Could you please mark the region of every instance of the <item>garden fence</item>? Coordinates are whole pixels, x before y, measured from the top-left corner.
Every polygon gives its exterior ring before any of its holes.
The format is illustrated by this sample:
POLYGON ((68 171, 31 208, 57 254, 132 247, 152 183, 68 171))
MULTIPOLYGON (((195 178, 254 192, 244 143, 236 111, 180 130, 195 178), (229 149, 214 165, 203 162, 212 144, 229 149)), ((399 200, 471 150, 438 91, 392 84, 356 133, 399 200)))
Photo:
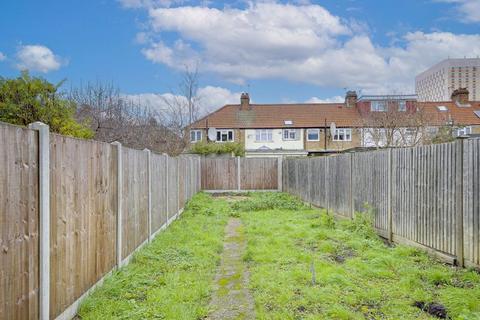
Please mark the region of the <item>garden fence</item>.
POLYGON ((340 217, 351 219, 357 212, 369 210, 375 214, 374 225, 379 234, 392 241, 417 246, 432 252, 447 262, 470 266, 480 266, 480 139, 461 140, 452 143, 344 154, 326 157, 304 158, 291 158, 283 161, 283 190, 296 195, 305 201, 319 207, 323 207, 340 217))
POLYGON ((29 129, 0 124, 0 216, 0 319, 69 319, 74 316, 80 300, 111 271, 129 261, 131 255, 180 214, 187 200, 200 190, 200 158, 195 156, 172 157, 156 154, 147 150, 141 151, 123 147, 118 143, 109 144, 91 140, 82 140, 49 133, 46 125, 35 123, 29 129))

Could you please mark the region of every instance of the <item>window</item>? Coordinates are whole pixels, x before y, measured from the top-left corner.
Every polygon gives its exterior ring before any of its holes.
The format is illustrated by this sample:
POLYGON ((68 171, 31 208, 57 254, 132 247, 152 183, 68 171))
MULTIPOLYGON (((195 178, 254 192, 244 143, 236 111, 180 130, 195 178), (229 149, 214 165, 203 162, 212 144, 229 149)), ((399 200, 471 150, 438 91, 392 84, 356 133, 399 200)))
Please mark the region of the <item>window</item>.
POLYGON ((437 106, 437 109, 442 112, 444 112, 448 111, 448 108, 445 106, 437 106))
POLYGON ((291 120, 284 120, 284 124, 287 125, 293 125, 293 121, 291 120))
POLYGON ((371 104, 371 111, 377 112, 381 112, 386 111, 387 108, 385 107, 387 106, 385 101, 372 101, 371 104))
POLYGON ((336 129, 334 134, 333 141, 351 141, 351 137, 352 129, 344 128, 342 129, 336 129))
POLYGON ((193 143, 197 142, 202 140, 202 131, 200 130, 191 130, 190 133, 190 141, 193 143))
POLYGON ((283 132, 283 140, 297 140, 297 130, 295 129, 284 129, 283 132))
POLYGON ((258 142, 268 142, 273 141, 272 134, 272 130, 270 129, 256 129, 255 132, 255 141, 258 142))
POLYGON ((399 101, 398 104, 398 111, 403 112, 405 112, 407 110, 406 101, 399 101))
POLYGON ((320 130, 318 129, 307 129, 307 141, 319 141, 319 136, 320 130))
POLYGON ((466 135, 470 135, 472 131, 472 128, 469 126, 465 126, 467 127, 459 128, 456 130, 456 135, 457 137, 466 135))
POLYGON ((233 130, 218 130, 217 133, 217 142, 229 142, 234 141, 234 139, 233 130))

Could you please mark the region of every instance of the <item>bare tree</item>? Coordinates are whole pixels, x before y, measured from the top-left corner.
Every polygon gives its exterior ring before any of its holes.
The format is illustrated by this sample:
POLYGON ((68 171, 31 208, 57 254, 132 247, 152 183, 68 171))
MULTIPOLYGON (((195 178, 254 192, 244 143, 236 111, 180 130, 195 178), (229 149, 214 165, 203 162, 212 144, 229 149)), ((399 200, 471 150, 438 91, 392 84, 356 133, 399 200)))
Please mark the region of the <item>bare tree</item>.
POLYGON ((379 101, 380 110, 361 110, 362 118, 361 122, 362 140, 368 146, 373 146, 378 148, 387 147, 403 147, 419 145, 431 142, 432 137, 429 128, 432 118, 423 108, 415 102, 407 106, 405 105, 401 106, 399 100, 393 99, 386 99, 379 101))

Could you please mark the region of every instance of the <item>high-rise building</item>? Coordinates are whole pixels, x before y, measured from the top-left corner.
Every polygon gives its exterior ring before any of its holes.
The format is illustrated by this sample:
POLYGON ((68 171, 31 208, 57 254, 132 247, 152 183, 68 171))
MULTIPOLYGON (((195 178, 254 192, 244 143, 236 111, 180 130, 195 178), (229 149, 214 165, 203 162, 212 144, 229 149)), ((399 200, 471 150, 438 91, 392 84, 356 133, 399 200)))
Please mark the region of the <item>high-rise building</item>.
POLYGON ((416 92, 419 101, 450 101, 453 91, 460 88, 466 88, 469 92, 470 101, 476 101, 480 100, 480 58, 465 58, 463 59, 447 59, 442 61, 416 76, 415 82, 416 88, 416 92))

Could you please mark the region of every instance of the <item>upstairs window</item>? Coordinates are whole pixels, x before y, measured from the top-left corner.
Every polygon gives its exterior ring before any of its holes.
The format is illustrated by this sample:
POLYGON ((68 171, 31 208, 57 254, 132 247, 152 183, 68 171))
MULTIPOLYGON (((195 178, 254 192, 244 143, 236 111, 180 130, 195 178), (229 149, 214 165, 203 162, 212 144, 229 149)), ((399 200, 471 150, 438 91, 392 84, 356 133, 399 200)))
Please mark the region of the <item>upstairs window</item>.
POLYGON ((459 128, 456 131, 456 136, 458 137, 462 136, 469 135, 472 133, 472 127, 470 126, 465 126, 467 127, 459 128))
POLYGON ((407 110, 406 101, 399 101, 398 104, 398 111, 401 112, 405 112, 407 110))
POLYGON ((289 141, 290 140, 298 140, 297 130, 295 129, 284 129, 283 132, 283 140, 289 141))
POLYGON ((371 104, 371 111, 374 112, 383 112, 387 110, 387 105, 385 101, 372 101, 371 104))
POLYGON ((233 130, 218 130, 217 133, 217 142, 230 142, 234 141, 234 135, 233 130))
POLYGON ((341 129, 336 129, 334 133, 333 140, 334 141, 351 141, 352 131, 352 129, 348 128, 343 128, 341 129))
POLYGON ((270 129, 256 129, 255 132, 255 141, 258 142, 269 142, 273 141, 272 132, 272 130, 270 129))
POLYGON ((320 130, 318 129, 307 129, 307 141, 319 141, 319 136, 320 130))
POLYGON ((202 131, 200 130, 191 130, 190 133, 190 142, 195 143, 202 140, 202 131))

